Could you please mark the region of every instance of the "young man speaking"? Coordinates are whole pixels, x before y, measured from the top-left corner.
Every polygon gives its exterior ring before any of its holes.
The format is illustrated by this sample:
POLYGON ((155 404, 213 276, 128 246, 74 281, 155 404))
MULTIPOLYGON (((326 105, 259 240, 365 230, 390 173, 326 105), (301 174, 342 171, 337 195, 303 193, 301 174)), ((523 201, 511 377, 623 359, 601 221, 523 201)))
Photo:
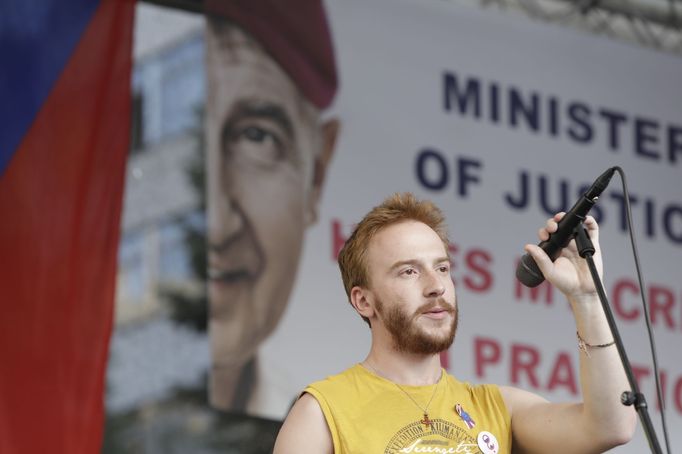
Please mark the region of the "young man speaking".
MULTIPOLYGON (((417 200, 410 194, 396 194, 369 212, 356 228, 339 255, 339 263, 345 288, 351 304, 371 328, 372 342, 368 356, 360 363, 339 374, 309 385, 291 410, 279 434, 274 454, 327 453, 479 453, 488 454, 525 453, 599 453, 631 440, 637 416, 633 409, 620 404, 620 394, 629 387, 586 263, 578 255, 573 241, 553 263, 538 246, 528 245, 524 248, 535 259, 547 280, 567 296, 574 315, 581 348, 580 371, 583 399, 581 403, 551 403, 535 394, 507 386, 483 385, 474 386, 459 381, 441 368, 438 354, 452 344, 457 328, 458 310, 450 268, 446 228, 441 211, 430 202, 417 200)), ((594 258, 601 275, 602 265, 596 220, 589 216, 584 223, 596 249, 594 258)), ((539 233, 540 240, 546 240, 557 228, 561 213, 549 220, 539 233)))

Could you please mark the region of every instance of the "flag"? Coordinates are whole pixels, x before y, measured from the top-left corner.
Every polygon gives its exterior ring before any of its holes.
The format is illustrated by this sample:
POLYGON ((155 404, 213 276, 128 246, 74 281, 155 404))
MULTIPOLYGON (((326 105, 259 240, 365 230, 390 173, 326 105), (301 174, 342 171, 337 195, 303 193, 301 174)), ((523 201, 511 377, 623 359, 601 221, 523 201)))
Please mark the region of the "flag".
POLYGON ((112 322, 118 240, 126 157, 129 144, 131 47, 134 4, 132 0, 11 0, 4 2, 0 23, 0 194, 0 453, 94 453, 100 451, 103 422, 105 368, 112 322))

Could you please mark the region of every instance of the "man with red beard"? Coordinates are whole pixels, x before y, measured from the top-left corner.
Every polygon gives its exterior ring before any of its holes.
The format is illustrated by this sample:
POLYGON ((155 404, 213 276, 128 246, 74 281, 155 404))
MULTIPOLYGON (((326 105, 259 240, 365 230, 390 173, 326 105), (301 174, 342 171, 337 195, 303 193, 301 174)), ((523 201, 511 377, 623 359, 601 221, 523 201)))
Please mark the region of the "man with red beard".
MULTIPOLYGON (((441 368, 438 355, 453 343, 458 317, 454 285, 450 273, 447 233, 442 212, 430 202, 417 200, 410 194, 396 194, 368 213, 355 229, 338 257, 345 288, 352 306, 370 326, 372 337, 370 352, 364 361, 339 374, 309 385, 291 410, 279 434, 274 454, 305 453, 400 453, 420 452, 497 454, 515 452, 597 453, 626 442, 632 437, 636 418, 634 409, 621 405, 619 397, 628 384, 586 264, 578 255, 573 241, 553 263, 539 247, 527 244, 526 250, 536 260, 546 279, 565 294, 571 304, 579 335, 588 342, 581 360, 582 403, 551 403, 537 395, 512 387, 489 385, 474 386, 459 381, 441 368)), ((596 248, 595 261, 601 274, 601 259, 596 221, 589 216, 584 223, 596 248)), ((556 229, 562 212, 548 221, 538 236, 544 241, 556 229)))

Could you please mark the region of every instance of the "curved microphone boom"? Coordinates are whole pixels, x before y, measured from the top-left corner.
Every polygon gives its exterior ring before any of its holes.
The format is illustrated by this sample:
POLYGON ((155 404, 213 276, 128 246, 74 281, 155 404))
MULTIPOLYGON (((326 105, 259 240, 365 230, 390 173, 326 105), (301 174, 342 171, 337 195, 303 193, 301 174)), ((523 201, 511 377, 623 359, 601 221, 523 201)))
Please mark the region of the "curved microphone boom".
MULTIPOLYGON (((592 185, 581 197, 559 222, 557 231, 551 234, 547 240, 541 242, 537 245, 543 249, 552 261, 558 257, 561 251, 570 241, 573 237, 575 228, 581 223, 600 195, 608 185, 617 168, 612 167, 599 176, 592 185)), ((529 287, 535 287, 544 281, 544 276, 535 261, 528 253, 521 258, 516 270, 516 277, 520 282, 529 287)))

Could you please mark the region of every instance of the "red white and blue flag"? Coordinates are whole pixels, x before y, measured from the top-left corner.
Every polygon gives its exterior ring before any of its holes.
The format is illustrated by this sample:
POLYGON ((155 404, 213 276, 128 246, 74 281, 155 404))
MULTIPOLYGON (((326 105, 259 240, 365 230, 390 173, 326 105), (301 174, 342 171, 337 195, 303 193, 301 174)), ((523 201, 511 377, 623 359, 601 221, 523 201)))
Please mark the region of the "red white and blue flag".
POLYGON ((129 144, 131 47, 134 0, 5 0, 0 15, 0 419, 0 453, 92 453, 100 451, 103 421, 104 378, 112 320, 118 240, 126 157, 129 144))

